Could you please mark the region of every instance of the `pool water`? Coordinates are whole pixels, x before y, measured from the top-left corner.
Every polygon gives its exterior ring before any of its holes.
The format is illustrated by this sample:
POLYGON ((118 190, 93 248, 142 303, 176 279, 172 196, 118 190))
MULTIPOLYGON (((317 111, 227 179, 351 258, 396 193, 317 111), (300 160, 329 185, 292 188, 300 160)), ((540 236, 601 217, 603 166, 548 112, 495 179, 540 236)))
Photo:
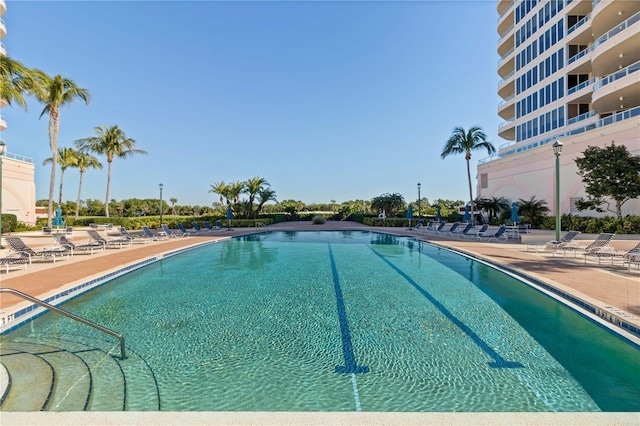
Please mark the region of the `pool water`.
MULTIPOLYGON (((640 411, 640 349, 533 288, 482 263, 410 238, 365 232, 272 232, 233 239, 171 257, 129 274, 65 304, 63 308, 126 335, 127 347, 144 358, 156 375, 162 411, 466 411, 640 411)), ((94 332, 55 314, 47 314, 13 332, 10 336, 77 332, 88 336, 94 332)))

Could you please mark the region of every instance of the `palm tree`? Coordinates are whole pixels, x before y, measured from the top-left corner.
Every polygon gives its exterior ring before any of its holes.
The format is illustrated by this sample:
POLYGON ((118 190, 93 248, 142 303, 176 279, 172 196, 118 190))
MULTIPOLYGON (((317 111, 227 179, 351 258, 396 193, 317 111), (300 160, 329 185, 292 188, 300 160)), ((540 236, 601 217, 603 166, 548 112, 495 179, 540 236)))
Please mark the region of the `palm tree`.
POLYGON ((227 199, 227 201, 231 198, 230 195, 229 189, 229 185, 227 184, 223 181, 219 182, 217 182, 211 185, 210 184, 210 188, 209 193, 214 193, 220 195, 220 203, 224 205, 224 199, 227 199))
POLYGON ((105 216, 109 218, 109 197, 112 163, 114 158, 126 158, 138 154, 148 154, 143 150, 135 148, 136 142, 132 139, 127 137, 123 131, 116 125, 109 127, 103 124, 103 127, 94 127, 95 136, 76 140, 75 142, 79 150, 85 152, 93 152, 97 154, 106 156, 108 164, 108 173, 105 202, 105 216))
POLYGON ((517 203, 518 207, 518 211, 520 215, 528 217, 530 226, 533 226, 535 219, 546 215, 550 210, 546 205, 546 201, 542 200, 536 200, 534 195, 530 200, 519 199, 517 203))
POLYGON ((76 164, 72 167, 77 167, 79 170, 79 183, 77 199, 76 208, 76 213, 75 218, 78 219, 81 200, 81 192, 83 175, 88 168, 102 169, 102 165, 97 158, 87 153, 77 151, 77 159, 76 164))
POLYGON ((372 199, 371 204, 371 208, 377 211, 385 213, 386 217, 391 217, 395 216, 398 212, 406 206, 404 198, 399 193, 390 194, 386 193, 372 199))
POLYGON ((265 203, 269 201, 273 201, 277 202, 276 195, 275 191, 269 187, 263 187, 257 194, 259 202, 256 208, 256 214, 259 214, 263 207, 265 203))
POLYGON ((177 202, 178 201, 177 198, 172 198, 174 197, 170 198, 172 214, 173 215, 175 216, 176 215, 175 210, 175 205, 177 202))
POLYGON ((263 178, 257 176, 250 179, 245 182, 243 192, 248 193, 249 197, 248 204, 249 215, 254 216, 253 205, 256 195, 264 188, 269 186, 269 183, 263 178))
POLYGON ((239 197, 240 193, 242 193, 245 187, 245 183, 237 181, 238 182, 232 182, 228 185, 229 195, 229 199, 234 201, 232 202, 234 203, 238 203, 239 201, 239 197))
POLYGON ((487 212, 489 222, 495 219, 499 216, 501 212, 509 210, 510 206, 508 200, 503 197, 493 197, 491 198, 481 198, 476 200, 476 204, 480 210, 483 210, 487 212))
MULTIPOLYGON (((73 167, 77 164, 79 152, 72 148, 68 148, 58 148, 58 154, 57 161, 61 168, 59 191, 59 199, 58 204, 61 205, 62 203, 62 198, 63 182, 64 174, 67 168, 73 167)), ((54 158, 50 157, 44 160, 42 164, 45 165, 52 163, 53 159, 54 158)))
POLYGON ((467 132, 461 127, 456 127, 451 136, 446 143, 440 158, 444 159, 452 154, 465 154, 467 169, 470 208, 471 218, 474 218, 474 208, 472 187, 470 167, 471 151, 481 149, 486 149, 489 155, 496 152, 495 148, 491 143, 487 141, 487 137, 480 127, 474 126, 467 132))
POLYGON ((60 107, 71 104, 74 99, 81 98, 88 106, 90 99, 89 92, 85 89, 79 87, 71 80, 58 75, 51 77, 38 70, 31 70, 33 80, 30 91, 38 101, 44 105, 40 118, 45 114, 49 114, 48 132, 48 136, 50 147, 52 154, 52 163, 49 192, 48 215, 48 226, 50 227, 52 223, 54 190, 58 151, 57 143, 60 123, 60 107))
POLYGON ((0 84, 0 99, 4 100, 9 105, 16 103, 27 111, 27 105, 23 95, 28 92, 32 86, 33 82, 31 78, 30 70, 19 62, 7 56, 0 55, 0 80, 3 84, 0 84))

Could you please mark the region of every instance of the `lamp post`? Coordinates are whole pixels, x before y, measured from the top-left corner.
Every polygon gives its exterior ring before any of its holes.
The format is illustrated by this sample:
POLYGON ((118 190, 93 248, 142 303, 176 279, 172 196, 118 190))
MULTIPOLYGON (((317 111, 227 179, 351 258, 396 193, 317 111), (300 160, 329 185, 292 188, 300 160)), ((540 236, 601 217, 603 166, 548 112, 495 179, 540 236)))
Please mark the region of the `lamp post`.
POLYGON ((2 236, 2 169, 3 163, 2 158, 4 155, 6 151, 6 145, 4 141, 0 140, 0 249, 5 249, 2 245, 1 234, 2 236))
POLYGON ((161 183, 159 184, 160 196, 160 224, 161 226, 163 222, 162 218, 163 214, 162 201, 162 196, 163 184, 161 183))
POLYGON ((421 184, 419 183, 417 184, 418 194, 418 204, 417 202, 418 210, 418 219, 420 219, 421 213, 421 203, 420 198, 421 198, 420 194, 421 184))
POLYGON ((552 145, 555 157, 555 186, 556 184, 555 193, 555 205, 556 223, 555 227, 556 235, 555 237, 556 241, 560 241, 561 224, 560 201, 560 165, 559 158, 561 154, 563 145, 559 140, 555 140, 557 141, 552 145))

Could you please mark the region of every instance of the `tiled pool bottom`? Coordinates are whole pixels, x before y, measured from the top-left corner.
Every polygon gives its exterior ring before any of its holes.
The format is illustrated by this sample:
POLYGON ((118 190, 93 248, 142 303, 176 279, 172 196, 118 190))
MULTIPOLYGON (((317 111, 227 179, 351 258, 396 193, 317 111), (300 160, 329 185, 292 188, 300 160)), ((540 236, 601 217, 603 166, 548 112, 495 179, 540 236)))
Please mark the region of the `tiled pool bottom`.
MULTIPOLYGON (((92 292, 90 306, 77 299, 66 305, 75 312, 102 316, 99 322, 117 330, 127 329, 127 344, 146 359, 159 377, 163 410, 290 410, 457 411, 595 410, 600 409, 562 365, 522 327, 522 318, 516 320, 486 293, 495 293, 511 302, 530 298, 530 293, 501 296, 495 286, 479 292, 475 281, 493 274, 480 265, 404 239, 393 239, 386 245, 369 235, 344 241, 316 242, 309 235, 288 237, 302 240, 282 248, 277 237, 234 241, 168 259, 131 274, 127 280, 92 292), (125 321, 135 316, 144 323, 136 326, 125 321), (124 308, 124 301, 132 299, 136 308, 124 308), (441 255, 457 265, 441 265, 441 255), (163 346, 168 350, 155 354, 153 346, 163 346), (197 383, 198 377, 204 377, 207 383, 197 383)), ((553 305, 553 315, 572 325, 576 318, 553 305)), ((67 330, 65 322, 59 320, 53 328, 67 330)), ((499 279, 499 285, 513 286, 499 279)))

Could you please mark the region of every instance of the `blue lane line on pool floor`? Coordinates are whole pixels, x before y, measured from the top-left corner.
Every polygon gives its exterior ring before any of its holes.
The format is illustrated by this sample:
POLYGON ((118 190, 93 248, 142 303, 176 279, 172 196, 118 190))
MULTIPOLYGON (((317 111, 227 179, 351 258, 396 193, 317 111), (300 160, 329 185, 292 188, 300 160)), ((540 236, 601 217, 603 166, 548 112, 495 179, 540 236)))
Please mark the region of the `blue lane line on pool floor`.
POLYGON ((488 365, 494 368, 523 368, 522 364, 518 362, 507 361, 492 348, 469 327, 452 313, 433 296, 399 268, 372 247, 369 247, 373 252, 399 274, 425 297, 443 314, 473 340, 473 342, 477 345, 490 357, 495 360, 488 365))
POLYGON ((336 294, 337 311, 340 324, 343 354, 345 363, 345 366, 335 366, 335 373, 344 373, 348 374, 357 373, 365 373, 369 372, 369 367, 365 366, 358 366, 356 360, 352 344, 349 325, 347 317, 338 273, 331 245, 329 243, 328 247, 334 285, 334 289, 336 294))

